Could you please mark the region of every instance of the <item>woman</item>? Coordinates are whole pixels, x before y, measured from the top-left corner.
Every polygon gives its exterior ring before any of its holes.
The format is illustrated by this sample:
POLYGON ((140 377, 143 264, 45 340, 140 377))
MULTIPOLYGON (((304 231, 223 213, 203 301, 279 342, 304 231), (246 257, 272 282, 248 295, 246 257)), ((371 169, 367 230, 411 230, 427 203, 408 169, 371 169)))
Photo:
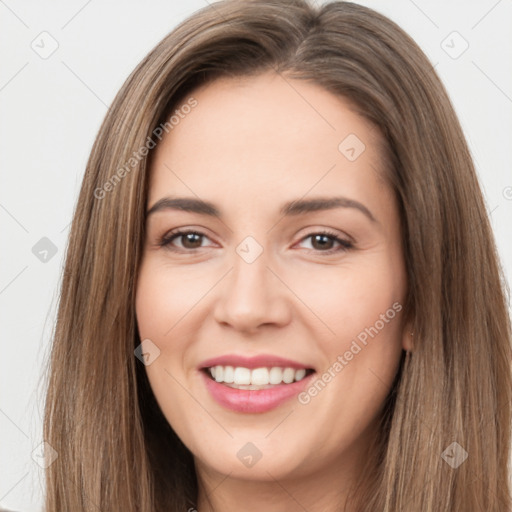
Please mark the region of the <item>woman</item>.
POLYGON ((176 510, 440 511, 509 511, 511 503, 507 466, 510 450, 511 388, 511 331, 495 245, 469 151, 446 92, 424 54, 398 26, 370 9, 339 1, 316 8, 302 1, 226 0, 207 7, 177 27, 138 66, 115 99, 93 147, 72 225, 52 354, 44 436, 59 456, 47 469, 47 510, 176 510))

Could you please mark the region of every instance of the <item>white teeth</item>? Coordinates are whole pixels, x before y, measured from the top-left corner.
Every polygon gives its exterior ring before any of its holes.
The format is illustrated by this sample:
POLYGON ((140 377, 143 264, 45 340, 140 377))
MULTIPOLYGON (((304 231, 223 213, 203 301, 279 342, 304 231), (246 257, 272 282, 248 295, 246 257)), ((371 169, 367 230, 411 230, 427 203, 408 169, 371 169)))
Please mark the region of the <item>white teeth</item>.
POLYGON ((295 377, 294 375, 295 381, 299 381, 303 379, 304 378, 306 374, 306 370, 304 369, 300 369, 295 372, 295 377))
POLYGON ((273 367, 270 369, 269 376, 269 383, 275 385, 279 384, 282 382, 283 378, 283 372, 282 368, 278 367, 273 367))
POLYGON ((234 368, 231 366, 225 366, 224 369, 223 379, 225 383, 233 383, 234 381, 234 368))
POLYGON ((221 366, 216 366, 215 369, 215 377, 214 377, 217 382, 223 382, 223 376, 224 368, 221 366))
POLYGON ((303 379, 306 375, 306 368, 296 369, 289 367, 284 368, 280 367, 275 367, 267 368, 265 367, 250 369, 244 367, 222 366, 218 365, 209 369, 210 374, 214 380, 220 383, 231 384, 231 387, 248 386, 246 389, 258 389, 259 386, 277 385, 282 383, 289 384, 303 379))
POLYGON ((295 370, 292 368, 285 368, 285 369, 283 372, 283 381, 288 384, 293 382, 294 380, 295 374, 295 370))
POLYGON ((241 367, 235 367, 234 370, 234 379, 233 383, 239 385, 247 385, 251 384, 251 370, 247 368, 241 367))
POLYGON ((256 368, 258 369, 253 369, 251 373, 251 384, 254 385, 265 385, 269 384, 269 372, 267 368, 256 368))

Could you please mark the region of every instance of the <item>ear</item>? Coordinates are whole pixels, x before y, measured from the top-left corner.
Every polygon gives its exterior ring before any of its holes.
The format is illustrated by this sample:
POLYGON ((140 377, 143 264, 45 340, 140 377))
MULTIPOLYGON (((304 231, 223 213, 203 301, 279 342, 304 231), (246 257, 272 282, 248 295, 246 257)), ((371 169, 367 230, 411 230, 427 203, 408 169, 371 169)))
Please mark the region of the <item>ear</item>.
POLYGON ((402 334, 402 348, 407 351, 412 352, 414 348, 414 333, 412 327, 412 322, 407 322, 404 327, 402 334))

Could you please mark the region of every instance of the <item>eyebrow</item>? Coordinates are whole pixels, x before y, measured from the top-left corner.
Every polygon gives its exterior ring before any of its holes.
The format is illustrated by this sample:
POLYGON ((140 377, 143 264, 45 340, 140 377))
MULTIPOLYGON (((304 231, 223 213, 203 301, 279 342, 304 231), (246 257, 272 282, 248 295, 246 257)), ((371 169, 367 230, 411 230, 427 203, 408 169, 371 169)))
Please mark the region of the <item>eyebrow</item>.
MULTIPOLYGON (((354 208, 361 212, 373 222, 377 222, 375 218, 369 209, 361 203, 355 200, 340 196, 336 197, 320 197, 305 200, 301 199, 285 203, 280 210, 281 216, 294 216, 314 212, 339 208, 354 208)), ((210 202, 195 198, 175 197, 164 197, 156 202, 147 212, 147 216, 157 212, 168 210, 178 210, 210 216, 215 216, 221 218, 221 213, 218 207, 210 202)))

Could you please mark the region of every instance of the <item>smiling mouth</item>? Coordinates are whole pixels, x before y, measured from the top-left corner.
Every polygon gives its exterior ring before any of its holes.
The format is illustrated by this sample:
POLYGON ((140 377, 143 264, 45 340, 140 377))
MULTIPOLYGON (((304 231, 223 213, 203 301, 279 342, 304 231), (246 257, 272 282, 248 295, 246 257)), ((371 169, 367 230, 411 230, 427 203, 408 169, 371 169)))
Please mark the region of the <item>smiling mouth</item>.
POLYGON ((258 390, 271 388, 285 384, 291 384, 302 380, 312 374, 314 370, 310 368, 297 368, 275 366, 271 367, 263 367, 251 369, 244 367, 224 366, 218 365, 202 369, 210 379, 231 388, 245 390, 258 390))

